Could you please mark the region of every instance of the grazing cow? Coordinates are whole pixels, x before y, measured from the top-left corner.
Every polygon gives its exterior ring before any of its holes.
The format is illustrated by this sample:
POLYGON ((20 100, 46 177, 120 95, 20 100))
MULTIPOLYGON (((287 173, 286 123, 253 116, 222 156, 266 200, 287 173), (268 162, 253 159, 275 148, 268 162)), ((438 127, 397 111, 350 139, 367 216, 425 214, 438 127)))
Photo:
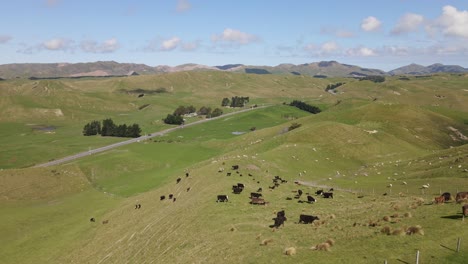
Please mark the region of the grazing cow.
POLYGON ((110 221, 109 220, 106 220, 102 221, 102 224, 106 224, 110 221))
POLYGON ((250 204, 261 205, 265 205, 266 203, 266 201, 265 200, 261 198, 251 197, 251 201, 250 204))
POLYGON ((262 192, 262 188, 260 188, 262 187, 258 188, 257 192, 262 192))
POLYGON ((273 189, 271 190, 275 189, 276 186, 269 186, 269 189, 273 189))
POLYGON ((321 195, 323 192, 323 190, 319 190, 314 193, 317 195, 321 195))
POLYGON ((238 170, 239 169, 239 165, 232 165, 232 170, 238 170))
POLYGON ((452 200, 452 197, 450 193, 448 192, 443 193, 442 195, 444 198, 445 202, 452 200))
POLYGON ((263 196, 261 195, 263 194, 259 193, 252 192, 250 198, 259 198, 263 196))
POLYGON ((333 193, 331 192, 323 192, 322 194, 324 198, 333 198, 333 193))
POLYGON ((177 201, 176 200, 175 196, 173 199, 173 202, 177 201))
POLYGON ((250 173, 248 173, 248 176, 252 177, 253 175, 250 173))
POLYGON ((303 191, 299 189, 297 192, 300 197, 303 193, 303 191))
POLYGON ((95 222, 95 218, 90 218, 90 222, 95 222))
POLYGON ((440 197, 435 197, 434 200, 435 204, 437 204, 444 203, 445 201, 445 200, 444 196, 438 196, 440 197))
POLYGON ((299 223, 309 224, 311 223, 315 220, 319 220, 320 219, 316 216, 308 215, 301 214, 300 216, 299 223))
POLYGON ((289 181, 281 179, 281 183, 287 183, 289 181))
POLYGON ((231 172, 227 172, 226 176, 231 176, 231 172))
POLYGON ((287 197, 286 200, 292 200, 292 198, 291 197, 287 197))
POLYGON ((238 182, 237 187, 244 189, 245 188, 244 184, 240 183, 239 184, 238 182))
POLYGON ((217 195, 217 202, 228 202, 228 195, 217 195))
POLYGON ((460 203, 465 200, 468 200, 468 192, 458 192, 456 196, 456 202, 459 203, 460 203))
POLYGON ((136 204, 135 207, 135 209, 140 209, 141 208, 141 204, 136 204))
POLYGON ((182 178, 177 178, 176 182, 177 184, 180 183, 181 179, 182 178))
POLYGON ((334 188, 330 188, 329 191, 329 192, 333 192, 334 190, 334 188))
POLYGON ((188 187, 186 191, 188 191, 186 192, 190 191, 191 187, 188 187))
POLYGON ((316 199, 313 197, 309 195, 308 194, 307 199, 308 203, 311 203, 316 202, 316 199))
POLYGON ((165 195, 161 195, 163 196, 160 196, 160 199, 161 201, 165 199, 165 195))
POLYGON ((463 204, 462 209, 463 216, 468 216, 468 205, 464 205, 463 204))
POLYGON ((278 212, 277 213, 277 217, 285 217, 285 211, 283 210, 278 212))
POLYGON ((189 173, 187 172, 185 173, 186 177, 189 177, 189 173))
POLYGON ((288 219, 284 216, 278 216, 275 218, 273 218, 274 222, 274 224, 269 226, 272 228, 279 228, 280 226, 284 226, 284 222, 288 219))
POLYGON ((169 194, 168 198, 171 199, 173 198, 173 194, 169 194))
POLYGON ((243 190, 244 189, 237 186, 233 186, 232 189, 234 194, 240 194, 243 190))

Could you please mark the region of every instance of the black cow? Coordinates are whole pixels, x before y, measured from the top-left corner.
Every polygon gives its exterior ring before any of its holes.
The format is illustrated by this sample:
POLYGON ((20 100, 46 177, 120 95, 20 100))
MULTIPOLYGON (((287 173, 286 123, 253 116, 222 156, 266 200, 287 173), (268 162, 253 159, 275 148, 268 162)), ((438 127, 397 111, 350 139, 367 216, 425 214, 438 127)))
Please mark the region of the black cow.
POLYGON ((445 202, 450 201, 452 197, 450 193, 448 192, 443 193, 441 196, 443 196, 445 201, 445 202))
POLYGON ((135 207, 135 209, 140 209, 141 208, 141 204, 136 204, 135 207))
POLYGON ((313 197, 309 195, 308 194, 307 199, 308 203, 311 203, 316 202, 316 199, 313 197))
POLYGON ((238 170, 239 169, 239 165, 232 165, 232 170, 238 170))
POLYGON ((333 192, 334 190, 334 188, 330 188, 329 191, 329 192, 333 192))
POLYGON ((188 187, 186 191, 188 191, 186 192, 190 191, 191 187, 188 187))
POLYGON ((180 183, 181 179, 182 178, 177 178, 176 182, 177 184, 180 183))
POLYGON ((324 198, 333 198, 333 193, 331 192, 323 192, 322 194, 324 198))
POLYGON ((279 216, 275 218, 273 218, 274 222, 274 224, 269 226, 272 228, 279 228, 280 226, 284 226, 284 222, 288 219, 284 216, 279 216))
POLYGON ((189 177, 189 173, 187 172, 185 173, 186 177, 189 177))
POLYGON ((277 217, 285 217, 285 211, 283 210, 278 212, 277 213, 277 217))
POLYGON ((228 202, 228 195, 217 195, 217 202, 228 202))
POLYGON ((165 199, 165 195, 161 195, 163 196, 160 196, 160 200, 164 200, 165 199))
POLYGON ((259 193, 252 192, 250 198, 259 198, 263 196, 261 195, 263 194, 259 193))
POLYGON ((173 202, 177 201, 176 200, 175 196, 173 199, 173 202))
POLYGON ((262 187, 258 188, 257 192, 262 192, 262 188, 260 188, 262 187))
POLYGON ((173 194, 169 194, 168 198, 171 199, 173 198, 173 194))
POLYGON ((90 222, 95 222, 95 218, 90 218, 90 222))
POLYGON ((239 183, 238 182, 237 187, 244 189, 245 186, 243 185, 245 184, 239 183))
POLYGON ((309 224, 313 222, 314 220, 318 220, 320 219, 316 216, 307 215, 301 214, 300 216, 299 223, 309 224))
POLYGON ((233 186, 232 189, 234 194, 240 194, 243 190, 244 189, 237 186, 233 186))
POLYGON ((314 193, 317 195, 321 195, 323 192, 323 190, 319 190, 314 193))
POLYGON ((303 191, 299 189, 297 192, 300 197, 303 193, 303 191))
POLYGON ((227 172, 226 176, 231 176, 231 172, 227 172))

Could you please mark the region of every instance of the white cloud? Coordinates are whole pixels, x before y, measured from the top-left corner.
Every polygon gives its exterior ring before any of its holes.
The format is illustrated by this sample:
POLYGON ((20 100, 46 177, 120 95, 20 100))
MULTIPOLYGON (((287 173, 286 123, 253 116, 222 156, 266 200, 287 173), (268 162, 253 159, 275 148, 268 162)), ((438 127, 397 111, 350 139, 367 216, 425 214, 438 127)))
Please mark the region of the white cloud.
POLYGON ((375 56, 377 55, 376 51, 370 48, 366 47, 360 47, 356 48, 348 49, 346 52, 347 55, 352 56, 360 56, 364 57, 375 56))
POLYGON ((91 40, 82 41, 80 45, 81 49, 86 52, 91 53, 110 53, 116 51, 120 46, 117 39, 116 38, 113 38, 106 40, 102 43, 98 43, 97 41, 91 40))
POLYGON ((72 47, 73 41, 66 39, 60 38, 56 38, 43 42, 41 45, 41 47, 45 49, 54 51, 61 50, 68 50, 74 48, 72 47))
POLYGON ((184 12, 190 10, 192 6, 191 5, 188 0, 178 0, 177 2, 177 6, 176 8, 177 12, 184 12))
POLYGON ((411 13, 409 13, 404 15, 404 16, 400 18, 396 26, 392 29, 391 33, 394 34, 399 34, 411 32, 416 31, 424 21, 424 17, 422 15, 411 13))
POLYGON ((180 38, 176 37, 174 37, 167 40, 162 41, 160 48, 163 51, 169 51, 175 49, 179 45, 181 41, 180 38))
POLYGON ((325 27, 321 29, 321 33, 323 34, 332 35, 341 38, 350 38, 355 36, 355 34, 351 31, 350 31, 343 29, 338 29, 331 27, 325 27))
POLYGON ((324 43, 321 45, 321 49, 320 49, 322 53, 331 53, 336 51, 339 50, 339 47, 337 43, 333 41, 328 42, 324 43))
POLYGON ((258 41, 259 39, 257 36, 229 28, 227 28, 220 34, 216 34, 212 35, 212 41, 215 42, 221 41, 223 42, 241 45, 244 45, 252 43, 258 41))
POLYGON ((468 38, 468 11, 466 10, 462 11, 458 11, 455 7, 448 5, 443 7, 443 12, 441 16, 437 18, 432 27, 440 28, 443 34, 448 36, 468 38))
POLYGON ((0 35, 0 44, 4 44, 8 42, 12 39, 12 37, 8 35, 0 35))
POLYGON ((361 28, 365 31, 369 32, 371 31, 375 31, 379 29, 382 23, 375 17, 374 16, 370 16, 364 19, 363 20, 361 24, 361 28))
POLYGON ((198 49, 199 47, 199 42, 197 41, 193 41, 195 42, 190 42, 182 43, 181 45, 181 49, 184 51, 193 51, 198 49))
POLYGON ((382 49, 382 53, 395 56, 406 56, 410 54, 410 50, 408 47, 396 46, 384 46, 382 49))

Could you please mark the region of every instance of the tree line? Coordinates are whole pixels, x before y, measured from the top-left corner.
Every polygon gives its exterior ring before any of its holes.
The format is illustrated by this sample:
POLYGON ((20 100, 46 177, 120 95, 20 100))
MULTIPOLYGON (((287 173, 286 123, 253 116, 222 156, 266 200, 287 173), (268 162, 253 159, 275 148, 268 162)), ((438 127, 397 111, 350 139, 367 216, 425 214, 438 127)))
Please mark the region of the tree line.
POLYGON ((101 122, 95 120, 91 122, 86 124, 83 129, 83 136, 90 136, 99 134, 102 136, 126 137, 136 138, 141 136, 141 129, 138 124, 126 125, 127 124, 116 125, 111 118, 103 120, 101 125, 101 122))
POLYGON ((298 100, 294 100, 288 105, 293 106, 294 106, 304 111, 305 111, 309 112, 313 114, 317 114, 321 112, 321 110, 317 107, 298 100))
POLYGON ((249 97, 242 97, 234 96, 236 97, 231 97, 231 101, 229 98, 223 98, 221 104, 221 106, 226 107, 226 106, 235 107, 244 107, 246 103, 250 102, 249 101, 249 97))
POLYGON ((216 107, 213 111, 211 107, 208 107, 204 106, 200 107, 198 111, 197 112, 196 108, 192 105, 188 106, 179 106, 172 114, 168 114, 166 118, 163 119, 164 123, 169 124, 171 124, 180 125, 184 123, 184 119, 183 116, 187 114, 190 114, 197 113, 197 115, 203 115, 207 117, 205 118, 210 118, 219 116, 223 114, 222 110, 216 107))
POLYGON ((325 90, 326 91, 332 90, 335 89, 340 86, 346 83, 339 82, 339 83, 332 84, 328 84, 325 90))

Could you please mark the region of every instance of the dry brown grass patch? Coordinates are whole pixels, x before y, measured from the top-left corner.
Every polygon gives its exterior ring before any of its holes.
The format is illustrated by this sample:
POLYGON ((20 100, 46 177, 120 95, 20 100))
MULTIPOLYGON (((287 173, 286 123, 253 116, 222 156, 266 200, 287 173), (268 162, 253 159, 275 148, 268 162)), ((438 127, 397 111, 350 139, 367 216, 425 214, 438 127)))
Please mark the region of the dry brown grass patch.
POLYGON ((384 216, 383 219, 384 221, 389 222, 390 220, 390 216, 384 216))
POLYGON ((272 242, 273 242, 273 239, 269 238, 270 239, 263 239, 261 243, 260 244, 260 245, 265 246, 266 246, 272 242))
POLYGON ((284 255, 288 255, 291 256, 296 254, 296 248, 292 247, 288 247, 290 248, 286 248, 284 253, 286 254, 284 255))
POLYGON ((411 218, 412 216, 413 215, 409 212, 406 212, 404 215, 405 218, 411 218))
POLYGON ((415 234, 424 235, 424 232, 421 226, 419 225, 415 225, 417 226, 410 226, 410 227, 406 229, 406 233, 407 235, 411 235, 415 234))
POLYGON ((381 233, 388 235, 392 234, 391 233, 391 228, 388 226, 386 226, 381 229, 381 233))
POLYGON ((405 230, 402 228, 398 228, 394 230, 393 230, 391 234, 397 236, 399 235, 400 236, 405 234, 405 230))

